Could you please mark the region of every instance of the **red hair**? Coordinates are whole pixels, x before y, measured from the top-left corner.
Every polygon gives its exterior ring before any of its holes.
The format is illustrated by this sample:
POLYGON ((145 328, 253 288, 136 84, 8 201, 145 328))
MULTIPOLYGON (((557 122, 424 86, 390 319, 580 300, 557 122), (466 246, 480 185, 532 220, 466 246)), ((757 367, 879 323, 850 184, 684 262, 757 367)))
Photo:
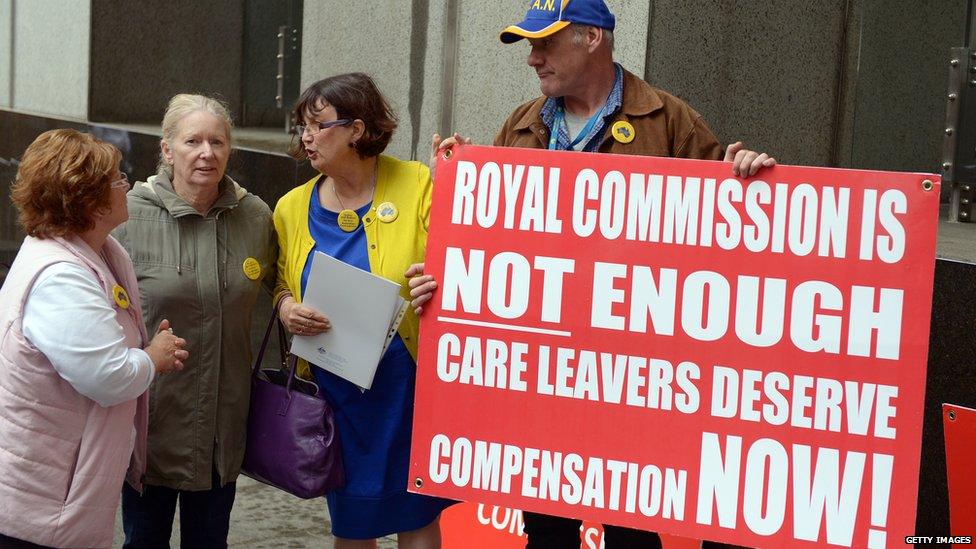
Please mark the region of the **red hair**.
POLYGON ((17 172, 16 179, 11 188, 11 198, 19 213, 19 221, 27 234, 39 238, 70 235, 82 233, 94 227, 95 221, 93 214, 99 209, 110 207, 110 185, 121 160, 121 153, 115 147, 88 134, 69 129, 57 129, 42 133, 26 149, 17 172))

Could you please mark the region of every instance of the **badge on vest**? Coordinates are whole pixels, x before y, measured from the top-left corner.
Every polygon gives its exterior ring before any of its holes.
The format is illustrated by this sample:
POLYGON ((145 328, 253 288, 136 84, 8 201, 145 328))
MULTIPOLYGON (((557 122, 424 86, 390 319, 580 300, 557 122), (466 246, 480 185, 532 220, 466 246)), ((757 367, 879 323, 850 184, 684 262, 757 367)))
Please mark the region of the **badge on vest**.
POLYGON ((623 121, 618 121, 612 125, 612 135, 615 140, 621 143, 626 144, 632 142, 635 137, 635 129, 629 122, 623 121))
POLYGON ((130 302, 129 297, 127 293, 123 287, 119 284, 115 284, 112 289, 113 297, 116 303, 120 308, 124 309, 128 309, 130 302))
POLYGON ((245 276, 252 281, 258 280, 261 275, 261 267, 258 261, 252 257, 247 257, 243 263, 243 271, 245 276))

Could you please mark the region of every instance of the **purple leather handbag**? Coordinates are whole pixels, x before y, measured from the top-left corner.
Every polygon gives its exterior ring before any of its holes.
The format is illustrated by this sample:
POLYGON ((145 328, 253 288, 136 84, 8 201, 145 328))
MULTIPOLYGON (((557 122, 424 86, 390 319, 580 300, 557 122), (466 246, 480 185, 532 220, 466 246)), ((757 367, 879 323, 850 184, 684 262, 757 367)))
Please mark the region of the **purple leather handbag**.
POLYGON ((246 447, 241 471, 250 477, 305 499, 320 497, 344 484, 344 470, 339 439, 332 408, 319 392, 318 386, 295 376, 296 357, 285 352, 287 343, 284 329, 279 320, 276 306, 252 369, 250 406, 248 419, 246 447), (272 330, 277 324, 281 353, 281 369, 262 369, 261 364, 272 330))

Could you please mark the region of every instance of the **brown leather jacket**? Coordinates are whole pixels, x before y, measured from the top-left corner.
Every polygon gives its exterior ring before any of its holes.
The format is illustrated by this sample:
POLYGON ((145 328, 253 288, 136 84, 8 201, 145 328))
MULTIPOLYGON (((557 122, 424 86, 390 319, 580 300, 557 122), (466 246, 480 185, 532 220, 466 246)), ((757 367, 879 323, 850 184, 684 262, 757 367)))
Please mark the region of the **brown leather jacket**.
MULTIPOLYGON (((653 87, 624 69, 622 106, 608 125, 598 152, 606 153, 716 160, 723 158, 724 150, 700 115, 683 101, 659 89, 653 87), (609 130, 618 121, 627 121, 634 127, 634 139, 629 143, 623 143, 614 139, 609 130)), ((547 148, 550 132, 539 114, 547 98, 543 96, 521 105, 511 114, 494 140, 494 145, 527 148, 547 148)))

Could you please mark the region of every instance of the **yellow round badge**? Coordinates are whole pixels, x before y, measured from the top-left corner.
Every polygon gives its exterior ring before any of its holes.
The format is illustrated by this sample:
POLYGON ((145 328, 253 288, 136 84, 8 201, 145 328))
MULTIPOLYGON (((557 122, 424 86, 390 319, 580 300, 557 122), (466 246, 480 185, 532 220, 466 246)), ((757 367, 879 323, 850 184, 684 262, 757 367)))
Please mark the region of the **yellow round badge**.
POLYGON ((632 142, 635 137, 635 129, 629 122, 623 121, 618 121, 612 125, 612 136, 617 141, 624 144, 632 142))
POLYGON ((260 279, 261 274, 261 267, 258 261, 252 257, 247 257, 243 263, 243 271, 245 276, 252 281, 260 279))
POLYGON ((112 289, 113 296, 116 303, 120 308, 124 309, 128 309, 130 302, 128 295, 124 288, 120 284, 115 284, 112 289))
POLYGON ((398 211, 395 205, 391 202, 387 201, 380 204, 376 209, 377 215, 380 221, 387 223, 394 221, 398 216, 398 211))
POLYGON ((358 214, 354 210, 344 209, 338 213, 337 224, 344 232, 352 232, 358 228, 360 221, 358 214))

